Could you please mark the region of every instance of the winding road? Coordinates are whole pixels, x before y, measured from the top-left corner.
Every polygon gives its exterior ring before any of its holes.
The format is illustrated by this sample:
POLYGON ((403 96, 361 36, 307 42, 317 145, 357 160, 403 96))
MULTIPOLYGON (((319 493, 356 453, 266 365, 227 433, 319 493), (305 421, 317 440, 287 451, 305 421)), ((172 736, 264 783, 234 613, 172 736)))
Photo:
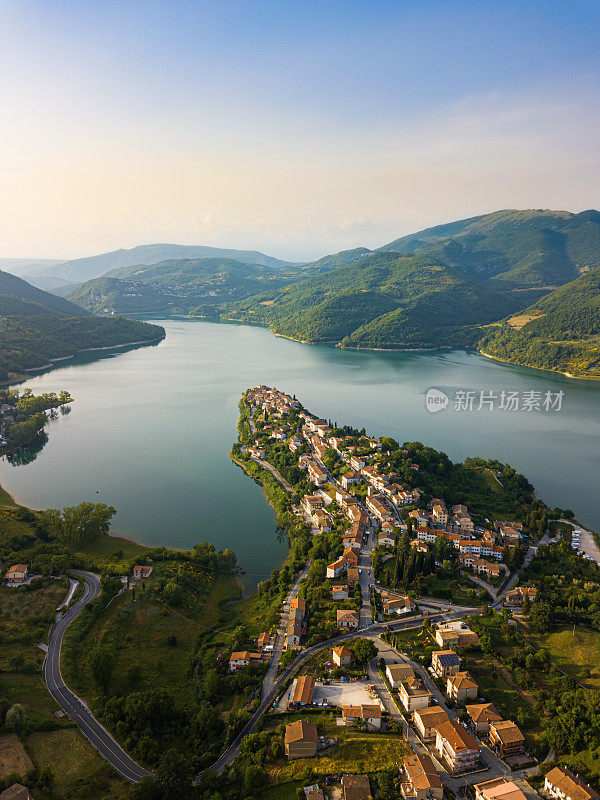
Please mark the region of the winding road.
POLYGON ((60 672, 60 657, 63 638, 69 624, 77 618, 85 606, 98 597, 101 589, 99 576, 93 573, 81 571, 73 571, 74 575, 84 580, 84 590, 82 595, 72 607, 64 614, 57 613, 56 621, 50 629, 48 649, 43 666, 44 679, 50 694, 76 724, 97 751, 123 777, 132 782, 139 782, 143 777, 153 775, 131 759, 93 715, 83 701, 66 686, 60 672))

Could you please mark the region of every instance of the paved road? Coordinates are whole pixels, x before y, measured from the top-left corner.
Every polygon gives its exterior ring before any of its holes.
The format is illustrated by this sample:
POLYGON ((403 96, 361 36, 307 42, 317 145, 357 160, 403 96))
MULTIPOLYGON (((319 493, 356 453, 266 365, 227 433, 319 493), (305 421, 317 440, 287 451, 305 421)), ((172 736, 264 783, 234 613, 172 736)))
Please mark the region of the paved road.
MULTIPOLYGON (((292 678, 298 668, 318 651, 325 648, 330 648, 340 643, 356 637, 357 633, 361 635, 372 635, 392 631, 421 627, 425 617, 413 617, 407 620, 390 623, 381 623, 372 625, 366 628, 333 637, 326 642, 317 644, 302 651, 290 665, 275 681, 271 690, 261 701, 259 706, 246 725, 223 754, 209 769, 219 774, 232 763, 239 751, 240 744, 243 737, 254 732, 260 718, 282 690, 287 681, 292 678)), ((479 612, 478 608, 463 608, 448 614, 429 615, 427 619, 434 622, 449 618, 458 619, 470 613, 479 612)), ((196 777, 197 782, 203 773, 199 773, 196 777)))
POLYGON ((494 608, 500 607, 505 596, 517 583, 521 574, 528 568, 536 554, 539 546, 547 544, 550 540, 550 532, 547 530, 543 536, 536 545, 531 545, 528 549, 523 563, 519 569, 515 572, 505 585, 501 592, 497 596, 497 600, 493 605, 494 608))
POLYGON ((279 482, 288 493, 294 494, 294 489, 290 485, 281 475, 276 468, 275 468, 268 462, 260 459, 253 456, 250 456, 251 459, 262 467, 270 472, 279 482))
POLYGON ((261 693, 261 699, 265 699, 272 691, 275 681, 280 658, 282 653, 286 635, 291 600, 297 597, 301 581, 307 577, 310 567, 310 560, 299 575, 291 589, 283 606, 280 618, 280 623, 277 632, 273 651, 267 672, 263 681, 261 693))
POLYGON ((68 626, 80 613, 86 604, 94 600, 100 593, 100 576, 88 572, 74 571, 74 574, 84 579, 84 591, 81 597, 64 615, 57 614, 57 620, 50 630, 48 650, 43 666, 44 680, 51 695, 73 721, 77 724, 81 731, 103 758, 107 761, 126 779, 132 782, 138 782, 144 777, 152 774, 134 762, 123 750, 100 723, 96 719, 78 696, 71 692, 65 684, 60 671, 60 657, 63 638, 68 626))

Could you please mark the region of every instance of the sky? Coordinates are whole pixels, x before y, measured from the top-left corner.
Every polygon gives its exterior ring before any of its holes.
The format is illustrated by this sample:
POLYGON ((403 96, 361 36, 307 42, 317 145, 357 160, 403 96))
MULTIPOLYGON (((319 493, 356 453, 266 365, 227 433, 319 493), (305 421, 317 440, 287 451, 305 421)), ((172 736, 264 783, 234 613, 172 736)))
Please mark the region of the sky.
POLYGON ((600 206, 600 4, 597 0, 490 0, 339 0, 281 0, 277 2, 85 0, 0 0, 0 256, 72 258, 155 241, 258 249, 286 259, 303 260, 361 245, 375 247, 421 228, 503 208, 550 208, 577 211, 600 206))

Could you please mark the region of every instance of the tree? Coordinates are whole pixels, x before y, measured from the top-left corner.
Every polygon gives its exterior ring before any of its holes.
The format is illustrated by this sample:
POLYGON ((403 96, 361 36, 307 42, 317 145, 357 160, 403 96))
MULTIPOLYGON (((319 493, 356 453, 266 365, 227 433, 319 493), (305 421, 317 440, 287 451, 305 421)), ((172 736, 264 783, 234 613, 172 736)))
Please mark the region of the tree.
POLYGON ((358 663, 365 663, 376 657, 377 653, 377 648, 371 639, 359 638, 352 644, 351 648, 358 663))
POLYGON ((530 612, 531 605, 530 604, 529 596, 527 595, 526 595, 523 602, 522 607, 522 612, 524 616, 528 616, 530 612))
POLYGON ((159 787, 164 798, 180 798, 184 800, 189 797, 191 791, 193 771, 190 763, 186 757, 172 748, 165 752, 161 759, 156 772, 156 780, 159 787))
POLYGON ((24 707, 20 704, 13 704, 6 713, 6 724, 9 729, 15 731, 21 730, 25 721, 25 714, 24 707))
POLYGON ((93 649, 90 658, 90 667, 94 680, 99 687, 106 691, 111 679, 115 664, 114 652, 107 645, 100 645, 93 649))
POLYGON ((114 507, 101 503, 84 502, 76 506, 61 509, 49 509, 41 513, 41 521, 48 533, 69 546, 79 546, 93 542, 102 536, 107 535, 110 529, 110 522, 116 511, 114 507))
POLYGON ((246 769, 244 775, 244 781, 243 785, 244 791, 248 794, 252 794, 260 791, 264 787, 267 782, 267 775, 264 769, 257 765, 250 764, 246 769))

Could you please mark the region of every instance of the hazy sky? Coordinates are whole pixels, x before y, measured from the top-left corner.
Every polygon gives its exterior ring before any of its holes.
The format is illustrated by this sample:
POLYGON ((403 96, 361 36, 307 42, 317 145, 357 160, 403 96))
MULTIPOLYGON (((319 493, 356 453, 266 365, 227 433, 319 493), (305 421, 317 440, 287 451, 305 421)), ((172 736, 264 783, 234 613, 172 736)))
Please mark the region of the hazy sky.
POLYGON ((315 0, 264 2, 203 2, 0 0, 0 227, 0 257, 71 257, 159 241, 257 248, 286 258, 306 258, 359 245, 376 246, 428 225, 507 207, 581 209, 600 206, 600 2, 596 0, 435 1, 315 0))

